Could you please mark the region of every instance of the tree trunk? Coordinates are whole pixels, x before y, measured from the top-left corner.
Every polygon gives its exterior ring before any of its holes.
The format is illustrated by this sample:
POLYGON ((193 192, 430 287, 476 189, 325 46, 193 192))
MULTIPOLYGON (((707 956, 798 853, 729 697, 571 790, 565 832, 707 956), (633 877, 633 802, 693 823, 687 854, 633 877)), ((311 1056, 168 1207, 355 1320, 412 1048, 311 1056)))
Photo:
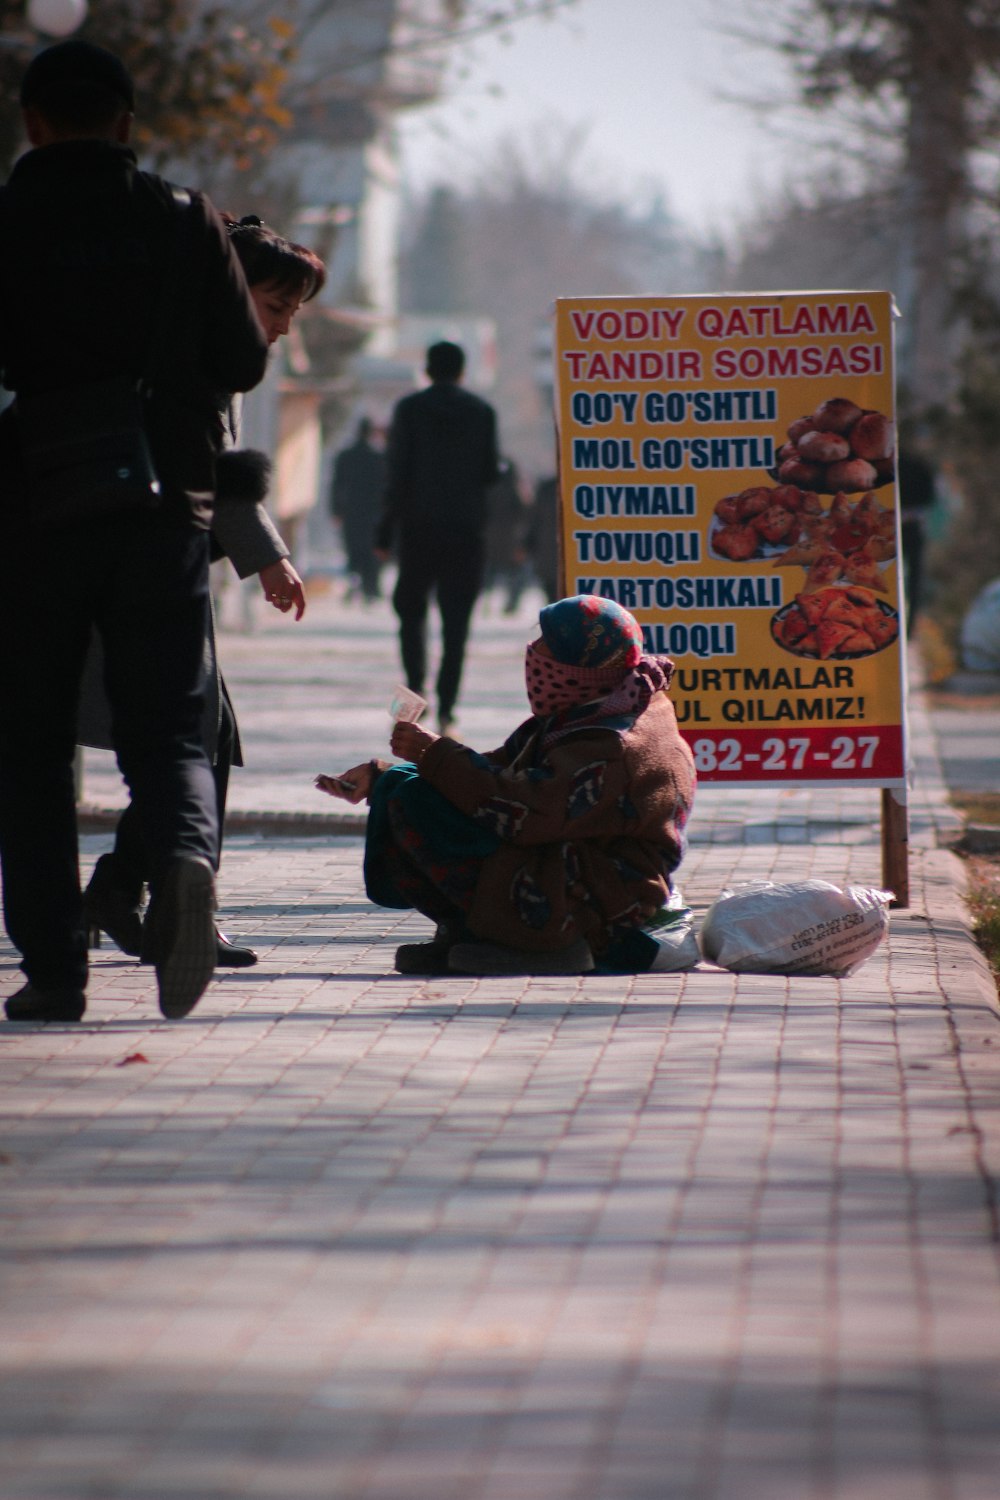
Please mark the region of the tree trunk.
POLYGON ((953 389, 958 333, 953 302, 954 269, 964 236, 964 214, 967 195, 968 112, 975 68, 974 41, 953 0, 901 0, 899 8, 907 34, 908 78, 903 210, 908 247, 907 264, 900 294, 906 304, 900 342, 900 367, 916 412, 946 404, 953 389))

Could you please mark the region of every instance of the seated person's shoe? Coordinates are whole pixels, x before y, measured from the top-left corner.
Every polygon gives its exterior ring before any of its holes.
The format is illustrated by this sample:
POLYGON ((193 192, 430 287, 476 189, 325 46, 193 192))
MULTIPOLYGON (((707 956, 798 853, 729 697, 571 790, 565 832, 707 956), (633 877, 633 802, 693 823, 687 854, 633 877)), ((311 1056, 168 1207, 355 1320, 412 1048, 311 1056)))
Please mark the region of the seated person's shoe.
POLYGON ((402 974, 430 976, 439 976, 449 973, 448 958, 450 950, 466 932, 461 923, 446 920, 438 924, 433 940, 422 943, 403 944, 396 950, 394 964, 395 971, 402 974))
POLYGON ((595 962, 589 945, 581 938, 564 949, 550 952, 522 950, 485 942, 468 942, 455 944, 448 953, 448 966, 451 971, 482 976, 527 975, 576 975, 594 971, 595 962))
POLYGON ((216 933, 216 967, 242 968, 256 965, 259 960, 258 954, 252 949, 234 944, 226 934, 217 928, 216 933))
POLYGON ((139 956, 142 943, 141 899, 115 883, 115 859, 112 853, 100 855, 83 896, 83 911, 88 933, 88 948, 100 948, 101 932, 105 931, 122 951, 132 956, 139 956))
POLYGON ((82 1019, 86 1005, 85 995, 82 989, 70 986, 45 988, 37 987, 29 982, 5 1002, 5 1012, 9 1021, 29 1023, 53 1022, 74 1023, 82 1019))
POLYGON ((216 905, 214 871, 208 861, 198 856, 183 856, 170 865, 158 891, 153 894, 143 931, 142 960, 155 964, 161 1013, 168 1019, 182 1019, 194 1008, 209 983, 216 965, 217 937, 214 916, 216 905))
POLYGON ((404 944, 397 948, 394 959, 394 968, 397 973, 409 975, 438 976, 448 973, 448 949, 432 941, 422 943, 404 944))

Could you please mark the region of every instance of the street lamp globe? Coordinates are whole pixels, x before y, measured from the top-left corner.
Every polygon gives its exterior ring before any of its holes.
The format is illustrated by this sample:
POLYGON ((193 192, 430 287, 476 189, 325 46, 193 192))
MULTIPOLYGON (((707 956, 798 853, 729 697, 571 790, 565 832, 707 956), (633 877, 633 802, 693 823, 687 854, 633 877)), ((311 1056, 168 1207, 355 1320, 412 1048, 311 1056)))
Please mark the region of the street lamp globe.
POLYGON ((68 36, 82 24, 87 12, 87 0, 28 0, 27 17, 29 24, 37 30, 50 36, 59 38, 68 36))

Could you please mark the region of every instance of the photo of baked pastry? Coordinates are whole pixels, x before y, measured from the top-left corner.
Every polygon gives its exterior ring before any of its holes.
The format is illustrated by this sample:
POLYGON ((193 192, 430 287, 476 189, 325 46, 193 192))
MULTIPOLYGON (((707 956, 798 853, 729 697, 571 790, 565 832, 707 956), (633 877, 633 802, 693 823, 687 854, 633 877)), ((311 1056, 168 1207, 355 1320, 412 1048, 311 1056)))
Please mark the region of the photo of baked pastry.
POLYGON ((881 506, 874 492, 867 492, 854 503, 842 492, 834 496, 829 508, 818 517, 804 517, 797 540, 774 559, 774 566, 802 566, 806 571, 804 590, 808 592, 842 580, 883 592, 889 591, 882 577, 887 564, 897 557, 895 511, 881 506))
POLYGON ((822 402, 815 410, 794 420, 787 429, 787 439, 778 451, 778 462, 773 474, 782 483, 793 484, 822 493, 855 493, 879 487, 890 482, 895 474, 895 424, 882 412, 864 409, 848 398, 836 397, 822 402))
POLYGON ((818 494, 809 494, 795 485, 753 486, 718 500, 707 535, 709 555, 730 561, 740 562, 763 558, 776 558, 798 540, 803 531, 804 520, 809 514, 817 518, 822 515, 822 503, 818 494))
POLYGON ((848 660, 871 655, 889 647, 899 636, 899 617, 896 610, 868 589, 851 585, 838 585, 801 593, 771 617, 771 633, 777 644, 797 656, 820 660, 848 660))
POLYGON ((806 570, 805 589, 810 590, 843 580, 886 592, 881 574, 896 555, 895 509, 882 506, 872 490, 854 501, 840 491, 826 505, 817 492, 804 491, 793 485, 772 487, 753 487, 722 499, 716 505, 708 535, 708 555, 736 563, 769 559, 773 566, 800 566, 806 570))

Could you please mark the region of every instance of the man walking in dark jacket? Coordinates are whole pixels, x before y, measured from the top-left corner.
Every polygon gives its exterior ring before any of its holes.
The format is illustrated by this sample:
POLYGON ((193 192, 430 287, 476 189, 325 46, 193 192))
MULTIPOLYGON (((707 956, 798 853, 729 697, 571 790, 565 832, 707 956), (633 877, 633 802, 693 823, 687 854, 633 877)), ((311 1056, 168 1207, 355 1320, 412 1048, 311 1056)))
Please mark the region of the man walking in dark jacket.
POLYGON ((11 1021, 78 1021, 84 1012, 87 953, 79 884, 73 768, 77 697, 91 626, 102 636, 116 752, 140 816, 152 866, 143 955, 156 966, 161 1011, 173 1019, 190 1012, 208 984, 215 963, 214 866, 218 833, 213 782, 201 737, 208 582, 208 533, 214 489, 213 434, 219 392, 251 389, 264 375, 268 347, 221 220, 207 200, 139 170, 128 144, 134 109, 133 83, 117 56, 76 39, 38 53, 23 76, 21 99, 30 146, 0 193, 0 374, 18 400, 5 416, 0 461, 0 506, 11 567, 0 595, 0 841, 7 931, 21 954, 27 984, 5 1003, 11 1021), (143 419, 160 487, 143 505, 119 496, 83 514, 78 498, 86 470, 72 466, 60 514, 43 512, 38 476, 38 416, 42 412, 42 452, 61 441, 95 389, 143 393, 143 419))
POLYGON ((402 399, 395 408, 388 443, 388 474, 383 515, 376 540, 378 550, 385 559, 395 539, 400 570, 392 601, 400 621, 401 656, 408 687, 422 694, 426 670, 426 627, 430 594, 435 590, 442 624, 442 658, 436 684, 440 727, 444 733, 451 724, 460 684, 470 617, 483 582, 487 515, 486 492, 500 473, 495 411, 486 401, 460 388, 465 353, 454 343, 440 342, 427 349, 426 371, 432 383, 425 389, 402 399))

